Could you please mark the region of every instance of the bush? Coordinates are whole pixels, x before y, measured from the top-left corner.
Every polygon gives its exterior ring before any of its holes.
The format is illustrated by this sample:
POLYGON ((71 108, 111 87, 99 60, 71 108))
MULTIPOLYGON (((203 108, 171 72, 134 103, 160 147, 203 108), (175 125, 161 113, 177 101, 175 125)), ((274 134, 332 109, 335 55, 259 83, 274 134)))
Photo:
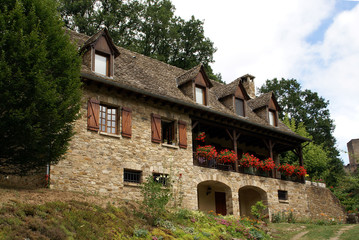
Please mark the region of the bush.
POLYGON ((168 178, 166 186, 161 183, 156 181, 152 175, 151 175, 146 178, 146 182, 143 185, 141 191, 143 195, 143 203, 144 207, 145 215, 150 224, 154 225, 158 222, 160 218, 165 212, 165 207, 168 203, 172 196, 171 191, 171 182, 168 178))

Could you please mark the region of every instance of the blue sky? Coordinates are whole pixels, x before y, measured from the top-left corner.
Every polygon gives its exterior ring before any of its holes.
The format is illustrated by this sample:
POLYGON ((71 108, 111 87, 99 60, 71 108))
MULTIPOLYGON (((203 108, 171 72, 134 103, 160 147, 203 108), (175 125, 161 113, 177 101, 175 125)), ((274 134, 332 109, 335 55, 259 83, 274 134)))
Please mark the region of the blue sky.
POLYGON ((359 1, 331 0, 258 0, 254 1, 246 0, 195 0, 171 0, 176 8, 176 14, 188 20, 191 15, 204 21, 205 34, 213 41, 217 50, 214 56, 216 62, 212 64, 213 71, 222 73, 223 80, 228 83, 243 75, 248 73, 255 76, 255 83, 257 87, 261 86, 266 80, 276 78, 297 79, 301 84, 303 89, 309 89, 316 92, 330 102, 329 108, 336 127, 334 134, 338 142, 337 146, 345 163, 348 163, 347 149, 346 144, 352 139, 359 138, 359 96, 358 92, 359 86, 359 1))
POLYGON ((353 9, 358 3, 358 1, 349 1, 341 0, 335 2, 335 6, 333 10, 329 16, 321 21, 320 26, 307 37, 306 40, 308 43, 312 44, 323 41, 323 38, 325 33, 329 26, 333 23, 333 19, 339 14, 344 11, 349 11, 353 9))

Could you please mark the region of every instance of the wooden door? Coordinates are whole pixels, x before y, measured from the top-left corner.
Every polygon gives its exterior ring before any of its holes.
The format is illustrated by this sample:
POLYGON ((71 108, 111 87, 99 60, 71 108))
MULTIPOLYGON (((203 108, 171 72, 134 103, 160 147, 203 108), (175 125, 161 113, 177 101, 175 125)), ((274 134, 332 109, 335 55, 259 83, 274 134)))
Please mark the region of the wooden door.
POLYGON ((215 198, 216 212, 217 214, 226 215, 226 197, 225 192, 215 192, 215 198))

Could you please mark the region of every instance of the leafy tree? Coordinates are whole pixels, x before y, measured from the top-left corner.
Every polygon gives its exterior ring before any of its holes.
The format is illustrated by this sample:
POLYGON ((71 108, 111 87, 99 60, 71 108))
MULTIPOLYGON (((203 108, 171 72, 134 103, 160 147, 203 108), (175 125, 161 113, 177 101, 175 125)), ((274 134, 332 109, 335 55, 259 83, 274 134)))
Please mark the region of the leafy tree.
POLYGON ((0 174, 19 174, 26 175, 28 171, 44 167, 49 163, 56 163, 67 150, 68 142, 72 134, 72 123, 77 116, 80 106, 81 93, 80 88, 80 60, 75 47, 70 42, 62 27, 63 25, 59 16, 56 12, 57 7, 52 0, 3 0, 0 6, 0 89, 0 131, 2 135, 0 139, 0 174))
MULTIPOLYGON (((322 146, 314 143, 315 142, 310 142, 305 144, 302 153, 303 153, 304 165, 311 179, 326 179, 328 176, 328 170, 329 161, 328 154, 322 146)), ((297 127, 294 119, 289 120, 289 118, 285 115, 283 122, 294 132, 302 136, 307 138, 312 139, 312 137, 306 130, 303 122, 300 122, 297 127)), ((294 164, 298 163, 298 159, 295 154, 291 152, 287 152, 281 156, 281 162, 285 163, 294 164)))
POLYGON ((329 102, 323 98, 319 97, 317 93, 310 90, 302 90, 301 85, 294 79, 282 79, 280 80, 276 79, 271 80, 267 80, 265 84, 259 88, 259 93, 263 93, 273 91, 282 109, 278 116, 283 120, 284 116, 288 114, 289 120, 294 119, 297 126, 301 121, 304 125, 306 130, 313 138, 314 143, 322 146, 327 153, 329 160, 328 166, 330 173, 325 180, 332 185, 336 185, 338 179, 344 175, 343 163, 339 158, 339 152, 335 146, 336 140, 333 135, 333 132, 335 128, 333 121, 330 117, 330 113, 328 108, 329 102))
POLYGON ((359 206, 359 173, 356 173, 352 175, 348 175, 340 179, 337 187, 330 186, 330 188, 343 205, 347 211, 354 212, 358 212, 359 206))
POLYGON ((115 43, 129 49, 184 69, 190 69, 202 62, 210 78, 221 82, 221 74, 214 74, 212 69, 209 64, 214 62, 213 55, 216 51, 211 40, 204 35, 203 22, 192 16, 190 20, 186 21, 174 14, 175 8, 170 0, 130 0, 126 1, 114 0, 82 0, 78 1, 68 0, 58 0, 60 3, 60 11, 63 19, 67 27, 77 31, 88 35, 92 35, 102 28, 107 27, 115 43))

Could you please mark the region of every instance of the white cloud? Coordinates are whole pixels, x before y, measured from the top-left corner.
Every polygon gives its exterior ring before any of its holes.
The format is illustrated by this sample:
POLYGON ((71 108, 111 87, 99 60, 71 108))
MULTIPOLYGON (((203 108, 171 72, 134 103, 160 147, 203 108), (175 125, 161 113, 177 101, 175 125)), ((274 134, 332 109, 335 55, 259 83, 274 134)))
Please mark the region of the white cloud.
MULTIPOLYGON (((330 110, 337 127, 335 133, 340 148, 346 150, 346 142, 353 138, 359 138, 359 129, 356 125, 359 121, 359 94, 355 94, 359 86, 359 33, 358 29, 359 21, 359 4, 350 11, 344 11, 337 15, 333 16, 337 11, 335 0, 323 0, 303 1, 299 0, 245 1, 227 0, 221 1, 205 0, 172 0, 177 9, 176 14, 187 19, 192 15, 200 19, 205 19, 205 33, 215 44, 218 50, 214 57, 216 62, 213 66, 214 71, 221 73, 225 81, 229 82, 244 74, 249 73, 256 76, 256 85, 261 86, 266 79, 279 78, 294 78, 300 81, 304 87, 316 91, 326 99, 330 101, 330 110), (306 38, 318 29, 323 21, 332 17, 332 23, 326 31, 322 41, 314 44, 306 42, 306 38)), ((345 161, 347 162, 347 156, 343 155, 345 161)))

